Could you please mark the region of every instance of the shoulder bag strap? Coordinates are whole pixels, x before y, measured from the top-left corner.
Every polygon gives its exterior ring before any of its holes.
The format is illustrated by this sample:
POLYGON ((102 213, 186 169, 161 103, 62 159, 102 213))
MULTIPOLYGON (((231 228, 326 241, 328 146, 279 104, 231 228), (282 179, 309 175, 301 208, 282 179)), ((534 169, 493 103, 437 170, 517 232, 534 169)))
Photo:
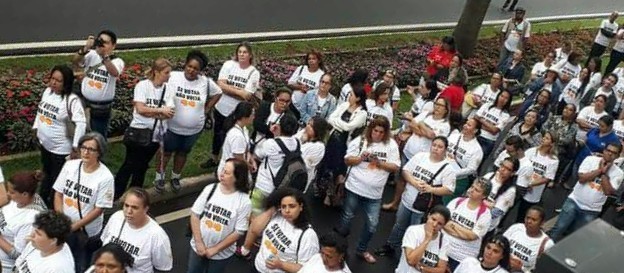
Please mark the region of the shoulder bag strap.
MULTIPOLYGON (((160 108, 162 106, 164 97, 166 92, 166 85, 163 85, 163 89, 162 92, 157 108, 160 108)), ((154 122, 153 126, 152 131, 154 131, 157 125, 158 119, 154 118, 154 122)))
MULTIPOLYGON (((75 188, 76 198, 76 202, 79 215, 79 216, 81 220, 83 219, 83 215, 81 210, 80 197, 80 184, 83 162, 82 160, 79 164, 78 169, 78 175, 76 184, 75 188)), ((84 233, 88 235, 85 228, 84 229, 84 225, 81 229, 84 233)))
POLYGON ((120 239, 120 237, 122 233, 126 223, 126 219, 124 217, 124 219, 121 226, 118 234, 117 239, 120 239))
MULTIPOLYGON (((206 204, 210 201, 214 194, 218 186, 219 182, 215 182, 208 196, 207 196, 205 204, 206 204)), ((205 215, 205 211, 202 211, 202 212, 199 218, 200 219, 205 215)))
POLYGON ((435 179, 442 171, 448 164, 449 163, 445 163, 442 167, 438 169, 436 173, 432 176, 428 182, 429 185, 432 185, 435 179))
MULTIPOLYGON (((361 139, 359 145, 359 150, 358 154, 359 156, 362 151, 364 146, 365 138, 364 136, 360 136, 361 139)), ((349 166, 344 179, 345 183, 350 173, 353 166, 349 166)))
POLYGON ((299 76, 300 76, 305 65, 302 65, 299 70, 298 75, 299 76))
POLYGON ((299 261, 299 252, 303 236, 305 233, 310 227, 309 224, 302 232, 300 236, 299 237, 297 246, 296 251, 296 262, 298 265, 299 261))

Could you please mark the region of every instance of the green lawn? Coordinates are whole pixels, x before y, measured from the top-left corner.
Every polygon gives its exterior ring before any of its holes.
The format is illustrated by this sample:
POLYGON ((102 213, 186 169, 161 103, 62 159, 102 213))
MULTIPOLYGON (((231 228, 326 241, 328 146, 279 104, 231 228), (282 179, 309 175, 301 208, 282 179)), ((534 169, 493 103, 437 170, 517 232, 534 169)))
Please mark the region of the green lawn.
MULTIPOLYGON (((325 51, 354 51, 371 48, 396 47, 410 44, 418 40, 435 39, 450 34, 450 29, 441 31, 360 36, 326 39, 300 40, 285 42, 277 42, 255 43, 255 49, 260 57, 273 57, 304 53, 313 48, 325 51)), ((16 71, 30 69, 48 69, 55 64, 69 62, 70 57, 66 55, 56 55, 52 56, 24 57, 0 59, 0 71, 12 70, 16 71)), ((205 132, 199 139, 188 159, 186 167, 183 173, 184 178, 208 172, 198 167, 200 163, 208 158, 211 148, 212 132, 205 132)), ((126 64, 131 64, 139 61, 158 57, 175 58, 183 58, 190 48, 171 49, 137 50, 120 52, 119 56, 125 60, 126 64)), ((581 28, 595 27, 599 25, 600 19, 593 19, 534 24, 534 32, 548 32, 558 30, 569 30, 581 28)), ((39 155, 0 162, 3 169, 5 177, 9 177, 17 171, 37 169, 41 168, 39 155)), ((112 144, 104 161, 112 171, 116 172, 122 163, 125 155, 125 149, 122 143, 118 142, 112 144)), ((212 58, 224 59, 231 55, 234 47, 230 45, 200 47, 212 58)), ((485 38, 494 36, 500 27, 486 27, 481 30, 480 38, 485 38)), ((404 93, 400 105, 401 112, 407 111, 411 105, 411 99, 404 93)), ((151 165, 146 178, 146 186, 151 186, 154 176, 154 164, 151 165)), ((399 124, 397 119, 394 124, 399 124)))

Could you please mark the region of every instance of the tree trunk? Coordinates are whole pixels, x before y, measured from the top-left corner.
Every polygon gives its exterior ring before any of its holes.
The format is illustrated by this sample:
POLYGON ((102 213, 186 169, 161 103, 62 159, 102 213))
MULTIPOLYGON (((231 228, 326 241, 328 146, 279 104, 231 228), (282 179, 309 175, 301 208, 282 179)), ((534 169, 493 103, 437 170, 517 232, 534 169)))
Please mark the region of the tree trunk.
POLYGON ((456 47, 459 52, 463 57, 468 58, 472 56, 477 43, 478 35, 487 11, 490 4, 491 0, 466 0, 461 16, 455 29, 453 35, 455 39, 456 47))

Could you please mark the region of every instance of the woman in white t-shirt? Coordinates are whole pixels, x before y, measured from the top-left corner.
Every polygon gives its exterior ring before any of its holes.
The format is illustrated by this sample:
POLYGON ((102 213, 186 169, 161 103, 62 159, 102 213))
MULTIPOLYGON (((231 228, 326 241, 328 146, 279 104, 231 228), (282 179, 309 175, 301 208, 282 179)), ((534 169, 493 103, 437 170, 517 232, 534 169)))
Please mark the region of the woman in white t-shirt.
POLYGON ((497 235, 484 242, 485 248, 484 246, 478 256, 479 257, 468 257, 461 261, 461 262, 452 273, 508 273, 510 268, 509 264, 510 256, 510 243, 506 238, 501 235, 497 235))
POLYGON ((534 65, 531 71, 530 80, 531 81, 533 81, 545 75, 546 72, 548 68, 549 68, 554 64, 554 60, 556 56, 556 52, 554 51, 548 51, 544 58, 542 62, 539 62, 534 65))
POLYGON ((451 221, 445 225, 444 229, 449 241, 449 249, 447 253, 449 260, 449 267, 453 272, 461 261, 468 257, 477 257, 480 249, 481 243, 490 225, 491 219, 491 212, 484 201, 490 194, 492 185, 486 181, 480 180, 476 180, 467 191, 467 197, 459 197, 450 202, 447 207, 451 212, 451 221))
MULTIPOLYGON (((449 165, 451 162, 447 159, 446 154, 448 146, 448 140, 442 136, 438 136, 433 139, 429 152, 425 153, 419 153, 412 157, 402 168, 401 174, 406 182, 406 187, 401 196, 400 203, 396 213, 395 223, 389 236, 384 246, 374 252, 381 256, 393 255, 400 246, 405 231, 409 226, 421 223, 422 218, 428 209, 419 207, 416 201, 419 195, 430 195, 434 198, 440 199, 444 196, 452 194, 455 188, 455 184, 456 178, 455 173, 449 165)), ((441 203, 441 199, 437 202, 441 203)))
POLYGON ((126 268, 133 267, 133 261, 132 256, 125 251, 120 245, 113 243, 108 243, 95 252, 93 259, 93 265, 84 273, 127 273, 126 268))
POLYGON ((481 128, 478 140, 481 146, 484 155, 489 155, 492 151, 501 131, 507 126, 510 116, 509 112, 512 101, 512 95, 508 90, 503 90, 498 93, 493 104, 484 104, 476 113, 473 117, 477 119, 481 124, 481 128))
POLYGON ((348 98, 352 95, 351 92, 357 89, 363 89, 368 80, 369 75, 367 70, 359 68, 355 70, 348 79, 346 84, 342 87, 338 99, 338 105, 343 104, 341 103, 349 102, 348 98))
POLYGON ((82 104, 78 96, 72 93, 72 87, 74 79, 73 72, 70 67, 64 66, 55 66, 51 71, 48 86, 43 92, 41 101, 39 103, 36 117, 33 126, 40 146, 42 169, 44 173, 44 179, 41 184, 39 193, 49 207, 52 204, 54 195, 52 191, 52 187, 64 164, 68 155, 74 159, 79 157, 78 141, 85 134, 87 123, 82 104), (69 132, 67 127, 69 123, 75 124, 75 128, 74 132, 69 132))
POLYGON ((315 178, 317 172, 316 168, 323 158, 325 153, 325 144, 324 140, 326 137, 328 130, 331 128, 325 119, 319 116, 315 116, 309 120, 304 128, 299 131, 295 137, 301 141, 301 155, 306 167, 308 179, 305 192, 306 192, 315 178))
POLYGON ((190 225, 192 232, 188 265, 188 273, 200 273, 204 272, 219 273, 224 271, 226 266, 230 263, 234 254, 236 241, 247 231, 249 218, 251 211, 251 203, 249 199, 249 171, 246 162, 232 157, 226 161, 223 171, 219 175, 219 182, 207 185, 194 203, 191 209, 190 225))
POLYGON ((297 273, 352 273, 346 262, 346 257, 348 246, 347 239, 333 232, 323 235, 319 238, 320 252, 312 256, 302 267, 297 273))
POLYGON ((135 86, 133 100, 133 118, 127 130, 124 140, 124 145, 126 148, 125 158, 115 177, 115 198, 118 199, 123 193, 128 186, 128 180, 132 177, 130 187, 142 187, 145 179, 145 174, 149 166, 150 162, 160 146, 159 142, 164 134, 165 128, 164 120, 172 118, 174 114, 172 99, 172 93, 178 92, 171 87, 166 91, 165 84, 169 79, 172 67, 172 63, 162 57, 153 62, 152 66, 146 73, 147 79, 141 81, 135 86), (136 134, 142 133, 142 139, 134 139, 128 134, 136 134))
POLYGON ((18 172, 12 176, 10 180, 6 183, 8 194, 11 198, 10 202, 0 208, 0 259, 2 266, 2 273, 11 273, 16 259, 24 249, 33 230, 32 225, 37 214, 47 209, 40 200, 36 193, 37 188, 40 178, 36 172, 18 172))
POLYGON ((200 135, 205 126, 206 114, 218 100, 222 92, 221 88, 211 79, 201 74, 208 64, 208 57, 199 50, 192 50, 187 55, 183 71, 172 71, 166 87, 169 91, 173 92, 171 105, 175 110, 173 117, 167 121, 167 129, 162 141, 162 156, 157 157, 156 170, 156 175, 154 183, 154 189, 161 194, 165 189, 165 172, 169 160, 173 155, 174 159, 170 183, 173 191, 178 192, 181 188, 180 180, 182 171, 185 165, 187 157, 200 135))
POLYGON ((369 95, 369 99, 366 100, 367 112, 367 119, 369 123, 375 118, 379 116, 383 116, 387 118, 390 123, 390 128, 392 128, 393 114, 393 110, 391 105, 389 101, 390 91, 390 86, 384 82, 382 82, 376 86, 373 91, 369 95))
POLYGON ((520 161, 513 157, 506 157, 501 163, 496 172, 491 172, 481 177, 492 184, 492 189, 485 201, 485 203, 491 211, 491 223, 488 229, 488 233, 484 238, 489 238, 494 233, 504 217, 514 205, 516 194, 515 183, 516 179, 515 175, 520 167, 520 161))
POLYGON ((305 55, 304 64, 296 68, 287 82, 288 87, 293 90, 292 100, 297 109, 301 109, 300 104, 299 104, 307 92, 307 91, 319 88, 321 77, 324 73, 325 67, 322 58, 322 54, 318 51, 313 49, 305 55))
POLYGON ((19 273, 32 273, 36 272, 57 273, 75 273, 74 266, 74 261, 69 247, 65 241, 70 232, 71 221, 67 216, 53 211, 42 212, 36 216, 33 225, 33 231, 30 237, 29 242, 15 262, 15 267, 12 272, 19 273))
POLYGON ((471 183, 471 178, 476 177, 478 168, 482 161, 484 154, 480 145, 477 139, 482 124, 476 119, 470 117, 462 127, 461 131, 456 131, 450 135, 448 139, 449 145, 447 151, 447 159, 452 162, 450 166, 455 172, 456 176, 456 185, 453 195, 443 197, 445 205, 455 197, 462 196, 471 183))
POLYGON ((302 192, 296 190, 291 188, 286 187, 284 188, 279 188, 266 198, 267 210, 278 211, 277 213, 264 214, 263 216, 268 215, 269 219, 260 216, 254 219, 254 221, 265 223, 264 227, 255 230, 250 228, 250 232, 257 232, 263 229, 260 248, 256 256, 254 263, 255 269, 261 273, 293 273, 299 271, 304 263, 310 260, 312 256, 318 253, 320 249, 317 235, 309 223, 309 207, 302 192))
POLYGON ((442 205, 437 205, 430 210, 425 224, 413 225, 407 229, 403 238, 402 247, 402 253, 397 267, 394 273, 414 273, 437 272, 446 272, 447 268, 448 258, 445 253, 448 251, 448 242, 445 238, 442 230, 444 226, 450 219, 450 211, 442 205))
POLYGON ((531 206, 536 205, 540 202, 542 195, 547 183, 554 180, 559 163, 557 156, 557 146, 558 138, 553 132, 547 131, 542 134, 542 143, 537 147, 530 148, 525 151, 525 155, 530 161, 532 165, 532 171, 525 175, 518 175, 517 186, 526 188, 526 194, 520 199, 516 223, 522 222, 527 211, 531 206))
POLYGON ((238 103, 242 101, 247 101, 252 102, 257 100, 256 93, 260 87, 260 72, 254 67, 253 63, 254 57, 251 45, 247 42, 243 42, 237 45, 233 60, 226 61, 222 66, 218 76, 218 84, 223 93, 221 97, 216 104, 213 114, 214 122, 214 133, 212 145, 212 157, 201 166, 204 167, 212 167, 217 166, 217 161, 227 132, 223 127, 225 120, 235 109, 238 103))
POLYGON ((226 164, 226 161, 232 158, 235 158, 247 163, 252 172, 256 172, 256 163, 253 159, 250 152, 250 137, 247 127, 251 125, 255 116, 255 111, 252 104, 248 102, 243 102, 238 104, 234 112, 230 115, 226 121, 225 127, 228 131, 224 143, 221 154, 221 158, 215 174, 221 174, 226 164))
POLYGON ((376 89, 379 84, 384 83, 388 85, 389 93, 389 97, 387 101, 391 106, 392 110, 394 111, 398 110, 399 102, 401 98, 400 89, 396 85, 396 71, 393 69, 388 69, 381 71, 381 79, 377 80, 372 86, 373 90, 376 89))
POLYGON ((554 65, 554 68, 558 70, 560 73, 558 81, 561 86, 564 87, 567 85, 570 80, 578 76, 582 68, 580 64, 581 58, 582 58, 581 54, 575 51, 571 51, 568 56, 567 59, 563 59, 554 65))
POLYGON ((152 273, 155 269, 159 271, 171 271, 173 264, 172 251, 169 236, 157 222, 147 214, 150 204, 149 195, 145 189, 133 187, 128 189, 121 198, 122 202, 122 210, 118 211, 111 215, 108 222, 102 232, 101 237, 103 244, 114 243, 123 247, 126 252, 132 256, 133 262, 133 267, 126 269, 128 273, 152 273))
POLYGON ((589 75, 589 71, 587 68, 583 68, 580 72, 578 77, 573 78, 566 86, 562 91, 562 93, 559 99, 559 104, 557 110, 557 112, 559 115, 562 109, 566 104, 571 103, 578 107, 581 99, 585 93, 590 80, 589 75))
POLYGON ((596 88, 600 86, 602 82, 602 59, 599 57, 593 57, 589 59, 588 58, 587 68, 589 73, 589 77, 590 79, 586 89, 589 89, 596 88))
POLYGON ((579 127, 576 138, 581 141, 585 141, 587 136, 587 132, 591 129, 598 128, 598 122, 601 117, 609 114, 605 110, 605 105, 607 101, 607 97, 603 95, 598 95, 594 98, 594 102, 592 105, 584 107, 577 116, 576 121, 579 127))
POLYGON ((361 129, 365 129, 367 116, 366 99, 366 92, 361 88, 355 88, 348 97, 348 102, 340 104, 329 117, 327 121, 333 128, 328 139, 324 156, 318 167, 318 172, 319 180, 318 185, 321 191, 327 193, 324 204, 328 205, 332 205, 331 201, 335 194, 336 185, 343 183, 347 168, 344 162, 344 157, 347 151, 347 144, 354 138, 361 134, 361 129))
POLYGON ((389 120, 382 116, 371 121, 363 135, 353 140, 349 143, 345 161, 349 167, 345 183, 345 199, 340 221, 335 230, 340 234, 346 237, 352 231, 351 222, 359 207, 366 213, 366 220, 356 248, 356 255, 369 263, 376 263, 376 258, 367 249, 369 243, 377 229, 384 187, 388 180, 389 175, 399 170, 400 163, 398 146, 391 136, 389 120))
POLYGON ((553 246, 554 243, 545 232, 543 232, 541 227, 545 220, 545 213, 543 208, 539 206, 532 206, 527 212, 523 223, 518 223, 511 226, 502 234, 509 240, 511 249, 511 257, 510 265, 512 269, 525 272, 529 272, 535 268, 537 260, 543 252, 553 246))
POLYGON ((412 97, 413 103, 409 113, 405 113, 403 117, 410 120, 414 117, 418 116, 420 113, 425 112, 429 113, 433 111, 434 101, 440 91, 437 85, 437 82, 433 80, 428 80, 415 88, 412 86, 407 85, 407 90, 408 94, 412 97))
POLYGON ((92 255, 97 247, 87 241, 96 241, 102 229, 104 220, 103 211, 113 207, 114 181, 113 173, 101 161, 107 150, 107 143, 103 136, 95 132, 84 134, 79 143, 81 154, 81 159, 67 161, 57 179, 53 187, 55 191, 54 210, 67 216, 72 220, 71 233, 67 239, 67 243, 71 250, 76 264, 76 272, 82 272, 88 267, 92 255))
MULTIPOLYGON (((403 148, 403 155, 402 162, 408 162, 415 154, 429 151, 432 141, 435 137, 442 136, 446 138, 449 134, 451 130, 449 119, 451 111, 449 101, 443 98, 436 98, 432 112, 423 112, 411 120, 409 126, 409 130, 412 134, 407 140, 403 148)), ((405 181, 401 176, 396 186, 392 202, 383 205, 383 210, 394 210, 398 209, 402 194, 405 188, 405 181)))

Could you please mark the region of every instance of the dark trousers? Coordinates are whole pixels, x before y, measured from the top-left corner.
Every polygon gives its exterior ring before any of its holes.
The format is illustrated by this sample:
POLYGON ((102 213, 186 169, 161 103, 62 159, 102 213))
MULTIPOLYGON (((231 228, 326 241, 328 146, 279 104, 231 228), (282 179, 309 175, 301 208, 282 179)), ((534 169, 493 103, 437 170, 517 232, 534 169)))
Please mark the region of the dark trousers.
POLYGON ((515 8, 519 0, 506 0, 503 6, 503 8, 509 8, 507 9, 511 11, 515 10, 515 8), (508 4, 512 3, 511 4, 511 5, 508 4))
POLYGON ((58 176, 59 175, 68 155, 61 155, 55 154, 46 150, 43 146, 40 147, 41 153, 41 161, 43 168, 44 178, 42 182, 39 190, 39 194, 49 208, 53 208, 53 197, 52 188, 58 176))
POLYGON ((220 154, 225 138, 227 132, 225 132, 224 124, 227 117, 224 116, 216 110, 213 112, 214 122, 214 128, 213 126, 214 132, 212 146, 212 154, 216 156, 220 154))
POLYGON ((522 198, 519 201, 519 205, 517 214, 516 223, 523 223, 526 213, 529 209, 531 207, 540 203, 532 203, 527 201, 522 198))
POLYGON ((585 67, 587 67, 590 59, 594 57, 599 57, 603 55, 606 49, 606 47, 596 43, 593 43, 590 51, 588 55, 588 58, 585 64, 585 67))
POLYGON ((605 75, 607 75, 611 73, 618 66, 620 62, 624 61, 624 52, 620 52, 615 50, 611 50, 609 62, 605 70, 605 75))
POLYGON ((74 232, 68 235, 66 241, 67 244, 70 248, 74 260, 75 272, 84 272, 88 268, 95 250, 84 246, 84 242, 81 242, 78 235, 74 232))
POLYGON ((107 138, 108 128, 109 130, 109 124, 111 116, 110 111, 108 115, 106 115, 96 116, 92 114, 90 118, 90 122, 91 130, 95 132, 99 133, 105 138, 107 138))
POLYGON ((149 163, 159 148, 159 143, 153 142, 147 146, 141 146, 131 142, 124 142, 126 149, 125 159, 115 178, 115 199, 118 199, 125 191, 128 185, 128 180, 132 177, 130 184, 130 187, 142 187, 145 179, 145 174, 149 166, 149 163))

